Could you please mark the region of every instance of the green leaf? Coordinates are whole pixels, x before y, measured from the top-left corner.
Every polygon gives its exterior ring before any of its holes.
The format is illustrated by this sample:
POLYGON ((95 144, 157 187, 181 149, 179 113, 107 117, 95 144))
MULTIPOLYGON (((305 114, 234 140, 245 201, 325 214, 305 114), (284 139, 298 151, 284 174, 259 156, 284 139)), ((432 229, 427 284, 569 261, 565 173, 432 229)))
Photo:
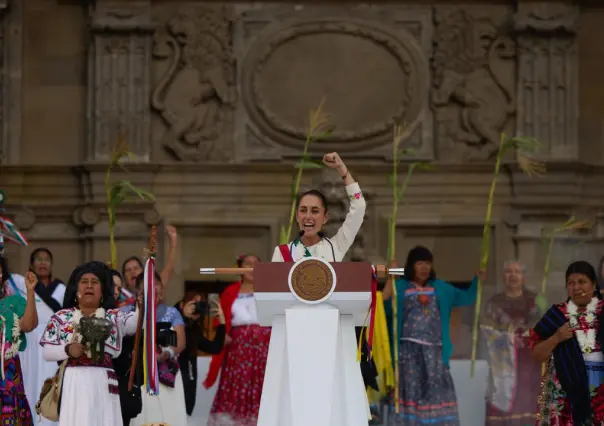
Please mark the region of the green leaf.
POLYGON ((514 148, 519 151, 533 153, 540 149, 542 145, 536 138, 530 137, 520 136, 512 138, 509 142, 514 148))
POLYGON ((333 127, 329 128, 323 132, 315 136, 315 139, 324 139, 329 137, 332 135, 335 128, 336 127, 333 127))
POLYGON ((155 200, 154 194, 136 187, 133 184, 126 180, 121 180, 112 184, 110 191, 109 202, 109 208, 113 209, 127 199, 138 198, 145 200, 155 200))
POLYGON ((427 171, 432 171, 437 170, 437 167, 434 165, 430 163, 423 162, 421 163, 416 163, 416 167, 418 170, 427 171))
POLYGON ((299 169, 318 169, 323 167, 323 164, 310 160, 300 160, 302 161, 297 161, 294 166, 294 168, 299 169))
POLYGON ((284 225, 282 225, 280 231, 280 244, 287 244, 289 241, 289 235, 287 235, 287 231, 284 225))

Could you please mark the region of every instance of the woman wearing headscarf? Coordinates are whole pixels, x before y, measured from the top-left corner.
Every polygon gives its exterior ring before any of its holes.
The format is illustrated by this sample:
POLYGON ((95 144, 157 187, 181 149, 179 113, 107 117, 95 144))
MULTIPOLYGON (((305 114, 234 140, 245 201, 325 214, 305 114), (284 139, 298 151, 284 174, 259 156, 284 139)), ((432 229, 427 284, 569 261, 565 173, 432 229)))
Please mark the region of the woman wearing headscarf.
POLYGON ((23 351, 27 345, 25 334, 35 329, 38 323, 34 293, 37 279, 33 273, 29 272, 26 277, 27 300, 19 295, 5 295, 5 287, 9 274, 4 257, 0 253, 0 338, 3 344, 0 350, 0 424, 10 426, 33 426, 33 420, 23 384, 21 364, 18 353, 23 351))
POLYGON ((128 314, 114 308, 113 287, 110 269, 104 263, 95 261, 78 266, 71 274, 65 296, 64 308, 53 315, 48 323, 40 343, 43 347, 45 360, 56 362, 67 360, 60 400, 60 426, 122 426, 117 377, 113 369, 112 358, 116 358, 121 353, 123 336, 135 334, 139 309, 128 314), (107 319, 113 325, 110 334, 104 343, 104 357, 99 360, 93 359, 89 345, 83 343, 80 320, 90 316, 107 319))
POLYGON ((566 302, 551 306, 531 332, 532 353, 537 362, 547 362, 546 372, 539 401, 538 424, 557 426, 600 426, 604 425, 604 329, 601 325, 604 320, 603 309, 604 303, 601 298, 595 268, 589 263, 582 260, 570 264, 566 271, 566 285, 568 298, 566 302))
POLYGON ((450 336, 450 324, 451 310, 455 307, 472 305, 476 301, 477 291, 477 276, 472 282, 471 286, 465 291, 437 278, 433 266, 433 255, 426 247, 418 246, 409 251, 403 277, 396 280, 393 287, 391 280, 386 286, 383 293, 392 342, 393 354, 398 354, 398 391, 394 391, 398 398, 398 411, 389 416, 389 426, 431 425, 458 426, 459 422, 455 390, 449 367, 449 360, 453 351, 453 347, 450 336), (397 305, 393 307, 392 296, 395 291, 397 305), (393 321, 393 309, 396 310, 396 322, 393 321))

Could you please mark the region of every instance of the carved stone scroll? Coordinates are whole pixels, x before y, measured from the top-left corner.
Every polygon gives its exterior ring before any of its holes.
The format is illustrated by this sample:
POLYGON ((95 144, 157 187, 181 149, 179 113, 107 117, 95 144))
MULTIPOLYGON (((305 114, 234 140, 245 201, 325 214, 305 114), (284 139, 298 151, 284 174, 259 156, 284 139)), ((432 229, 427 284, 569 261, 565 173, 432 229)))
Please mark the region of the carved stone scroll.
POLYGON ((152 94, 152 108, 159 115, 166 126, 160 138, 160 145, 179 160, 192 161, 212 161, 229 159, 231 150, 233 105, 236 99, 234 59, 231 50, 231 6, 197 4, 184 6, 174 11, 170 10, 168 19, 155 34, 153 48, 154 65, 163 67, 165 71, 161 72, 152 94))
POLYGON ((310 147, 312 156, 332 150, 344 153, 349 157, 374 158, 388 158, 392 152, 392 122, 408 125, 409 138, 404 143, 418 158, 433 159, 431 111, 427 110, 429 87, 428 58, 431 52, 431 9, 423 7, 382 6, 373 8, 351 7, 344 12, 341 7, 296 6, 281 4, 243 10, 236 22, 235 43, 241 91, 237 110, 236 155, 237 160, 279 160, 298 156, 305 143, 310 110, 316 108, 324 97, 324 108, 334 128, 329 136, 310 147))
POLYGON ((515 48, 513 41, 505 31, 505 24, 510 12, 506 6, 488 6, 483 4, 472 6, 435 6, 435 48, 432 64, 433 70, 432 105, 435 111, 437 139, 440 156, 450 160, 463 160, 467 158, 485 159, 491 156, 498 148, 501 133, 510 125, 515 108, 514 84, 515 48))
POLYGON ((14 164, 19 162, 21 149, 22 93, 22 36, 23 2, 18 0, 0 0, 0 164, 14 164))
POLYGON ((563 3, 529 2, 521 2, 514 17, 514 23, 519 47, 517 95, 518 101, 517 134, 534 137, 547 147, 546 156, 551 159, 574 160, 578 158, 578 120, 579 116, 577 40, 576 39, 579 11, 577 6, 563 3))
POLYGON ((137 1, 113 3, 99 0, 91 8, 91 32, 88 67, 89 71, 88 84, 88 138, 87 161, 106 161, 110 154, 120 135, 124 136, 131 150, 139 161, 149 161, 151 152, 150 135, 150 109, 149 105, 150 91, 150 62, 153 27, 150 10, 150 1, 137 1))

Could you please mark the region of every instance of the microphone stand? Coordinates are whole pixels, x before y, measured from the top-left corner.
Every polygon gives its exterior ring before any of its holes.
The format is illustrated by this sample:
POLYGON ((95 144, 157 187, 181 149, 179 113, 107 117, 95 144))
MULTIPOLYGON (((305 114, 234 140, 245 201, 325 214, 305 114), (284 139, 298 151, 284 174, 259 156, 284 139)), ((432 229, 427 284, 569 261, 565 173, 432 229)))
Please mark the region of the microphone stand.
POLYGON ((333 262, 336 262, 335 253, 335 251, 332 243, 328 237, 326 237, 324 232, 323 231, 319 231, 317 235, 322 239, 326 240, 329 244, 331 248, 333 260, 333 262))

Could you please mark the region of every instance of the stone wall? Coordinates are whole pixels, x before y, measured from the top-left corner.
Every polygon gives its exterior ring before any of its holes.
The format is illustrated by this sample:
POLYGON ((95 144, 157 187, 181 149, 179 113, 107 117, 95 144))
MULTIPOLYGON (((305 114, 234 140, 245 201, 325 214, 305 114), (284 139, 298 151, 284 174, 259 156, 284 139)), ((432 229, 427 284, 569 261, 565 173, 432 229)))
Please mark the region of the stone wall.
MULTIPOLYGON (((403 144, 413 152, 406 160, 434 162, 435 170, 415 173, 396 221, 399 260, 411 245, 423 243, 434 250, 438 275, 451 280, 467 280, 478 266, 480 241, 493 166, 491 158, 502 132, 537 137, 544 145, 539 157, 548 163, 548 174, 541 178, 526 178, 512 163, 506 163, 499 178, 494 212, 489 291, 495 291, 505 259, 518 257, 529 266, 529 286, 540 286, 544 254, 542 232, 574 214, 591 218, 597 223, 591 230, 562 237, 555 249, 551 297, 560 298, 564 266, 578 256, 596 262, 602 251, 604 162, 602 113, 604 109, 603 8, 581 8, 566 3, 512 2, 424 5, 417 3, 360 5, 342 2, 329 5, 139 1, 76 2, 56 0, 0 1, 2 64, 0 129, 0 186, 8 192, 8 211, 35 246, 49 246, 55 253, 57 275, 66 279, 75 262, 109 257, 104 181, 110 149, 124 133, 137 159, 124 177, 155 194, 158 202, 125 205, 118 213, 119 258, 142 253, 151 223, 176 224, 181 234, 178 278, 196 279, 199 266, 230 266, 239 252, 254 252, 268 259, 289 213, 292 166, 304 143, 307 114, 323 98, 336 127, 331 137, 312 146, 312 156, 338 150, 366 192, 369 204, 366 222, 351 255, 355 260, 385 255, 388 217, 392 201, 389 184, 393 119, 408 125, 409 133, 403 144)), ((323 187, 333 203, 332 221, 343 221, 346 203, 339 179, 321 170, 305 172, 303 187, 323 187)), ((25 269, 29 250, 8 247, 14 268, 25 269)), ((172 286, 168 295, 175 301, 182 293, 181 285, 172 286)))

